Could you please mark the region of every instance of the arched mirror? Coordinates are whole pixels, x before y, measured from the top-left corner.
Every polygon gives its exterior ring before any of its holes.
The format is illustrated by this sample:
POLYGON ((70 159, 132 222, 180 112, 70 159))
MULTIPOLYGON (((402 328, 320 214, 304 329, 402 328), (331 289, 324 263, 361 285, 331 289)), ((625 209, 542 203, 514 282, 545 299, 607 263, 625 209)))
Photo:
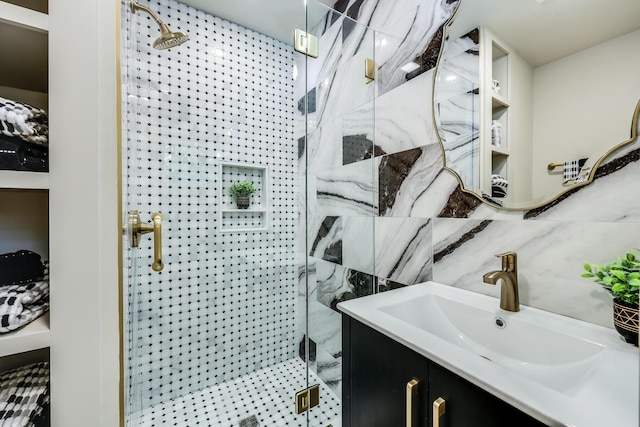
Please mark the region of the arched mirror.
POLYGON ((445 167, 457 175, 463 188, 491 205, 505 208, 528 209, 548 203, 572 188, 589 184, 602 163, 629 150, 637 135, 640 83, 640 2, 625 0, 482 0, 461 0, 458 9, 448 24, 434 84, 434 118, 445 156, 445 167))

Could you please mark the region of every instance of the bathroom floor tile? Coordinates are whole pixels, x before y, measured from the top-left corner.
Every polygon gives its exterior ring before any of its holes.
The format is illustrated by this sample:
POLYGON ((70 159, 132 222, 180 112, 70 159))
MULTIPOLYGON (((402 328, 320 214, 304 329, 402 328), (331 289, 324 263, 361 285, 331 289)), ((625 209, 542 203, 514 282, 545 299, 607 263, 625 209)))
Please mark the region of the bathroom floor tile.
MULTIPOLYGON (((256 425, 253 417, 258 420, 260 427, 272 427, 307 426, 307 414, 295 415, 294 394, 306 386, 306 367, 302 360, 295 358, 267 368, 262 369, 233 380, 198 391, 146 409, 138 417, 132 417, 127 425, 131 427, 172 426, 189 427, 194 426, 227 427, 241 426, 241 421, 246 420, 243 425, 256 425)), ((339 426, 335 421, 340 418, 340 401, 329 387, 324 384, 313 372, 309 371, 309 384, 320 384, 321 404, 308 412, 309 425, 314 427, 339 426)))

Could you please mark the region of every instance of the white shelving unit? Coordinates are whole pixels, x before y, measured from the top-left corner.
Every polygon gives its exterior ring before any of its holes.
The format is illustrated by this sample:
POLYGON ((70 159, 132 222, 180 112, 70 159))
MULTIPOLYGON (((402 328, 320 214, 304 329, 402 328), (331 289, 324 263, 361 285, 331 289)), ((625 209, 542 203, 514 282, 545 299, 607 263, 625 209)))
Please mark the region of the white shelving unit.
POLYGON ((491 174, 497 174, 508 179, 509 171, 510 143, 509 112, 511 103, 509 95, 511 74, 510 61, 511 49, 486 28, 480 28, 480 161, 480 187, 485 194, 492 195, 491 180, 491 174), (498 147, 492 144, 492 124, 495 120, 501 125, 501 143, 498 147), (493 89, 493 80, 499 81, 500 91, 498 92, 493 89))
POLYGON ((49 318, 49 314, 47 313, 24 327, 16 331, 4 334, 0 334, 0 357, 3 357, 16 354, 49 347, 51 341, 50 337, 49 318))
MULTIPOLYGON (((0 0, 0 55, 5 59, 0 77, 0 96, 48 110, 48 40, 49 18, 47 14, 30 8, 47 9, 47 0, 15 0, 10 3, 0 0)), ((48 259, 49 236, 48 213, 50 178, 49 173, 6 170, 0 170, 0 253, 26 249, 39 253, 44 259, 48 259)), ((48 356, 48 352, 33 352, 37 350, 47 350, 51 343, 49 312, 31 323, 13 332, 0 334, 0 372, 14 366, 16 362, 26 364, 48 356)))
POLYGON ((0 170, 0 189, 16 189, 27 190, 31 189, 36 190, 49 190, 49 174, 42 172, 10 171, 6 170, 0 170))

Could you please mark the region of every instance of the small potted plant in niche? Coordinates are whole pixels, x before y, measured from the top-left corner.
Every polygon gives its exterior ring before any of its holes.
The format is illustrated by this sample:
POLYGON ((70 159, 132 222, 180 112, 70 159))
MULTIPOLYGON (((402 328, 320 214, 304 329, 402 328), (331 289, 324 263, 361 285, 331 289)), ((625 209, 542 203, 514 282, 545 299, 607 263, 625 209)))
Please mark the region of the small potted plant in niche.
POLYGON ((606 265, 585 264, 584 268, 587 272, 581 277, 592 278, 614 296, 613 312, 614 316, 614 325, 619 334, 628 342, 638 346, 639 315, 638 309, 640 282, 640 261, 637 255, 631 252, 627 252, 624 257, 620 258, 616 261, 606 265))
POLYGON ((230 186, 229 191, 230 194, 235 197, 236 204, 238 209, 247 209, 250 204, 250 196, 257 191, 251 182, 247 181, 242 181, 233 184, 230 186))

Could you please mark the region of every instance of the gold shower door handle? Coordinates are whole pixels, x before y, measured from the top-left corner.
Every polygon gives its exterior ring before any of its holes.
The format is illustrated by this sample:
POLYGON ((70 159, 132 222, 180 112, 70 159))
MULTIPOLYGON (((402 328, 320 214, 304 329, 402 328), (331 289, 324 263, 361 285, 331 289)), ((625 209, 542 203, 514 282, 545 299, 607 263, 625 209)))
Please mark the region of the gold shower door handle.
POLYGON ((162 214, 158 212, 152 213, 152 224, 149 224, 141 222, 139 212, 134 210, 130 212, 129 216, 130 238, 130 243, 131 247, 138 247, 140 236, 148 233, 153 232, 154 236, 154 261, 152 265, 152 269, 158 272, 162 270, 164 266, 162 259, 162 214))
POLYGON ((440 417, 445 413, 446 403, 444 399, 440 397, 434 401, 433 404, 433 427, 440 427, 440 417))
POLYGON ((414 397, 417 393, 417 389, 419 383, 417 379, 413 379, 407 383, 406 388, 406 427, 413 427, 414 423, 413 422, 413 401, 414 397))

